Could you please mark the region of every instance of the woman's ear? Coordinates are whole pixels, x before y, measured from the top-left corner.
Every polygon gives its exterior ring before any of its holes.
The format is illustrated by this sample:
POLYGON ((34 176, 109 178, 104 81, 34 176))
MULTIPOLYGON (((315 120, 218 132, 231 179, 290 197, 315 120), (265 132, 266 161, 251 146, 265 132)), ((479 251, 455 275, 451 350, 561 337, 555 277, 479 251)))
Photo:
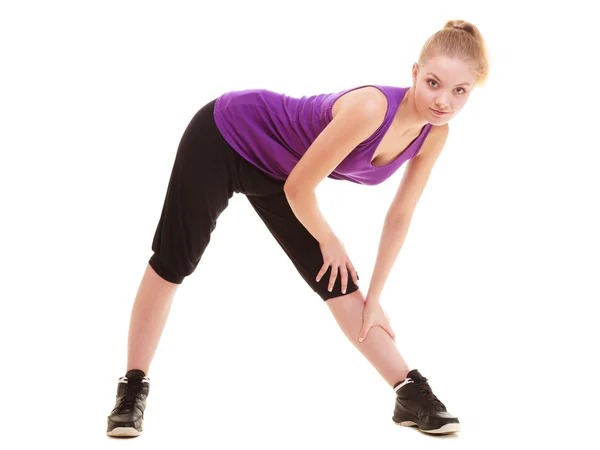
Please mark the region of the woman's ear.
POLYGON ((412 68, 412 76, 413 84, 417 82, 416 81, 418 74, 418 63, 416 62, 414 62, 412 68))

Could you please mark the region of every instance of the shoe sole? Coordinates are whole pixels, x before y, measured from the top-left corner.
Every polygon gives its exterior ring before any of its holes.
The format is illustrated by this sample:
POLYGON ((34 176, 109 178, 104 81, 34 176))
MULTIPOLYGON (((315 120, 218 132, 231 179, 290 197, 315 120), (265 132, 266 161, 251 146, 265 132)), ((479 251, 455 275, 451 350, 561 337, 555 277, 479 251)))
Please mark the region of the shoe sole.
POLYGON ((411 421, 407 421, 397 422, 393 421, 396 425, 408 427, 412 427, 416 426, 421 431, 426 433, 435 434, 450 434, 455 433, 460 431, 460 423, 449 423, 437 429, 428 430, 420 428, 417 423, 411 421))
POLYGON ((108 437, 109 436, 116 437, 136 437, 141 435, 142 431, 139 431, 132 427, 117 427, 112 430, 107 432, 108 437))

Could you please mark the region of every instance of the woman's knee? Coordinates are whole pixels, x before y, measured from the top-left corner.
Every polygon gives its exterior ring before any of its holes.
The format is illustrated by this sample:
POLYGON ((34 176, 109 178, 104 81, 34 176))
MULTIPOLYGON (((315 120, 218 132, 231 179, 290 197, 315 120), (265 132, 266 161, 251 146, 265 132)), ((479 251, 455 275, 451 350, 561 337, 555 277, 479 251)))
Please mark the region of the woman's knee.
POLYGON ((171 264, 169 264, 161 259, 160 255, 155 252, 151 257, 148 262, 150 266, 154 271, 158 275, 165 280, 172 283, 177 284, 182 284, 184 278, 193 272, 193 269, 187 268, 184 270, 175 267, 171 264))
POLYGON ((364 309, 364 304, 365 298, 359 287, 352 292, 324 299, 326 303, 332 311, 337 310, 349 310, 364 309))

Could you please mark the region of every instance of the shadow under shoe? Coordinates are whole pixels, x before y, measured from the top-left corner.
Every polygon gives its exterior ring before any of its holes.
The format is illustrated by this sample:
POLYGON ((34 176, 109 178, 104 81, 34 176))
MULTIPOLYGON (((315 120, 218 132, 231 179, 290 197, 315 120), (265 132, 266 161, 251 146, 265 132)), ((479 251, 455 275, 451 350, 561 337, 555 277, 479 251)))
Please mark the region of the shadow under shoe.
POLYGON ((113 437, 133 437, 141 435, 143 428, 143 414, 146 407, 146 400, 149 393, 150 381, 143 371, 139 370, 129 370, 124 377, 119 378, 115 406, 108 417, 107 434, 113 437))
POLYGON ((394 387, 397 396, 396 396, 393 420, 397 425, 406 426, 416 426, 423 432, 435 434, 448 434, 460 431, 460 424, 458 418, 448 413, 444 404, 436 397, 428 383, 428 379, 422 376, 416 368, 407 374, 407 378, 401 383, 394 387))

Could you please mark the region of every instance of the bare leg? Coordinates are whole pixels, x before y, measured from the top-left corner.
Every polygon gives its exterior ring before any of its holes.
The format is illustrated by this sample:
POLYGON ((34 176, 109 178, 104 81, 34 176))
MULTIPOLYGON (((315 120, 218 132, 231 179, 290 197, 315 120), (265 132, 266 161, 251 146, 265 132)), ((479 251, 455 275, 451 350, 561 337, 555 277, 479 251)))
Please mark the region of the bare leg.
POLYGON ((357 349, 364 355, 391 387, 405 379, 410 370, 398 350, 392 338, 381 327, 374 327, 370 329, 365 340, 361 343, 358 342, 358 337, 363 325, 364 297, 360 289, 352 293, 330 299, 326 302, 338 324, 346 336, 357 349))
POLYGON ((142 370, 147 374, 168 317, 174 295, 179 285, 166 281, 156 273, 148 263, 137 293, 131 315, 128 339, 128 353, 127 370, 136 369, 142 370))

